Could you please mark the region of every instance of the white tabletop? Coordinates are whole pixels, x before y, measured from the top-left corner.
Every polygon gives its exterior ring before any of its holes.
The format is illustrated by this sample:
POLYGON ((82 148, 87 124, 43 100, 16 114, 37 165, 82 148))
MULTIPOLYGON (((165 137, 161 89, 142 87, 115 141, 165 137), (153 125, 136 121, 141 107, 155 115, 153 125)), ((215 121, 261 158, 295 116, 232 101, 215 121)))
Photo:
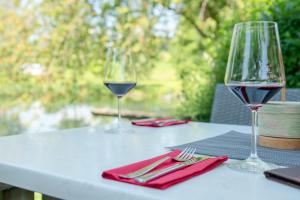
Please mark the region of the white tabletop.
POLYGON ((164 190, 159 190, 103 179, 100 175, 103 171, 155 156, 167 152, 164 147, 182 144, 214 136, 233 130, 244 132, 250 132, 250 127, 202 123, 188 123, 190 124, 163 128, 133 127, 136 133, 130 134, 105 134, 99 126, 96 131, 91 133, 88 128, 72 129, 54 132, 9 136, 0 138, 0 182, 64 199, 114 199, 118 200, 165 199, 180 200, 184 199, 193 200, 205 199, 216 200, 228 199, 233 200, 252 200, 261 199, 280 200, 284 199, 295 200, 300 200, 300 190, 268 180, 262 175, 255 175, 232 171, 224 165, 218 167, 214 170, 164 190))

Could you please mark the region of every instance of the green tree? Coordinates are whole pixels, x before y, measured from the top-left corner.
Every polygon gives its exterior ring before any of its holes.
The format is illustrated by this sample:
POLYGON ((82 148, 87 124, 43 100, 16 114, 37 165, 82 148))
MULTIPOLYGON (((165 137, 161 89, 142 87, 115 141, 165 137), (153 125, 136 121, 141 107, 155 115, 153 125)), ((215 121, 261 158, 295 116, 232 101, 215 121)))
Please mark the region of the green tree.
POLYGON ((276 21, 278 23, 281 42, 281 46, 286 73, 286 82, 287 80, 286 86, 289 88, 300 88, 300 57, 298 52, 300 51, 300 15, 299 17, 300 9, 300 0, 295 1, 291 1, 277 0, 268 10, 263 17, 268 20, 276 21))
MULTIPOLYGON (((1 60, 0 67, 0 99, 10 105, 22 102, 29 102, 38 99, 46 105, 57 106, 74 102, 93 102, 103 100, 104 96, 108 96, 108 91, 100 86, 105 58, 105 53, 109 44, 131 48, 134 55, 134 62, 138 71, 139 79, 149 80, 151 74, 157 67, 172 66, 177 73, 176 79, 181 82, 181 86, 175 88, 180 94, 176 102, 180 102, 177 112, 180 117, 185 117, 208 122, 212 104, 215 84, 223 81, 233 26, 237 22, 243 21, 267 19, 277 21, 279 25, 284 60, 286 67, 288 87, 299 87, 300 82, 299 61, 298 51, 300 46, 299 41, 299 1, 271 0, 251 0, 247 1, 239 0, 220 0, 216 1, 202 0, 157 0, 141 1, 122 0, 110 1, 86 0, 45 0, 41 1, 29 0, 27 1, 1 1, 0 6, 0 56, 1 60), (27 66, 36 63, 43 67, 43 73, 37 77, 24 72, 27 66), (176 27, 174 30, 168 30, 168 23, 176 27)), ((159 94, 157 89, 147 90, 140 85, 135 91, 152 96, 155 100, 159 94)))
POLYGON ((0 5, 1 13, 1 42, 0 47, 2 51, 0 57, 4 59, 1 65, 1 76, 5 77, 0 84, 6 89, 0 95, 12 99, 18 99, 17 103, 21 101, 31 101, 39 98, 45 105, 61 101, 66 103, 95 101, 101 98, 106 91, 100 86, 107 47, 108 42, 114 41, 114 45, 130 47, 135 56, 135 61, 139 74, 147 74, 157 59, 158 53, 167 39, 157 37, 153 32, 153 27, 158 18, 152 11, 154 3, 137 2, 133 4, 129 1, 121 1, 107 2, 80 0, 70 0, 58 1, 45 0, 38 3, 34 0, 21 3, 17 1, 13 2, 5 2, 0 5), (33 76, 23 73, 23 66, 27 64, 37 63, 44 67, 44 73, 40 76, 33 76))

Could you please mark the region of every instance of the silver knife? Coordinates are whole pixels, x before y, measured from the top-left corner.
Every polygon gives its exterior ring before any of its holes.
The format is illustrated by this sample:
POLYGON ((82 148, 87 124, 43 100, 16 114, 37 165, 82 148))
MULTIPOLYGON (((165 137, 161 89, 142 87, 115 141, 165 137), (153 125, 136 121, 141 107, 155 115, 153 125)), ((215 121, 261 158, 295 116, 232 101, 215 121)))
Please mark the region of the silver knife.
POLYGON ((142 176, 138 177, 135 178, 136 181, 140 183, 145 183, 149 181, 164 175, 180 169, 190 165, 192 165, 196 163, 204 160, 210 158, 208 157, 203 157, 199 158, 194 158, 185 162, 176 164, 166 168, 149 173, 146 174, 142 176))

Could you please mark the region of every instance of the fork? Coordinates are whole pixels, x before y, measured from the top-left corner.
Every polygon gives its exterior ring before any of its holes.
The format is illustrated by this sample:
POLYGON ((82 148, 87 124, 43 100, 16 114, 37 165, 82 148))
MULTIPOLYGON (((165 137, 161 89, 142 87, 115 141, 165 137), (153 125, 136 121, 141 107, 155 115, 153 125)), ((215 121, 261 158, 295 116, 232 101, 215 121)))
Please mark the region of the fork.
POLYGON ((187 166, 192 165, 196 163, 204 160, 208 158, 209 157, 203 157, 199 158, 193 158, 189 160, 184 162, 178 163, 169 167, 165 168, 152 172, 145 174, 139 177, 136 177, 135 180, 140 183, 145 183, 154 179, 162 176, 166 174, 168 174, 174 171, 178 170, 187 166))
POLYGON ((143 175, 147 173, 161 164, 170 159, 172 159, 179 162, 184 162, 189 160, 193 158, 194 155, 197 148, 187 147, 179 154, 175 157, 173 158, 169 156, 167 156, 153 163, 142 168, 138 170, 127 174, 121 175, 120 176, 120 177, 125 178, 135 178, 143 175))
POLYGON ((165 125, 167 123, 173 122, 177 122, 177 120, 175 119, 167 119, 169 120, 159 121, 153 122, 153 124, 154 124, 161 127, 165 125))
POLYGON ((176 122, 177 120, 172 118, 168 119, 161 119, 149 118, 151 119, 143 120, 137 120, 134 122, 142 122, 148 124, 150 124, 151 126, 151 124, 159 126, 163 126, 165 123, 172 122, 176 122))

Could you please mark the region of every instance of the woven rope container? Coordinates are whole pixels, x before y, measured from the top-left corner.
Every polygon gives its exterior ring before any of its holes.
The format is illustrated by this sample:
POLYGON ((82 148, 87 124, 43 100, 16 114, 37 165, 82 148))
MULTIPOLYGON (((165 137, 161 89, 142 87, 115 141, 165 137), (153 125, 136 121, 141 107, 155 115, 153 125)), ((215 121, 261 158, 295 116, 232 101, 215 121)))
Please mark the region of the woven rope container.
POLYGON ((269 102, 262 107, 259 112, 259 116, 258 120, 259 126, 259 145, 273 148, 286 149, 300 149, 300 102, 269 102))

